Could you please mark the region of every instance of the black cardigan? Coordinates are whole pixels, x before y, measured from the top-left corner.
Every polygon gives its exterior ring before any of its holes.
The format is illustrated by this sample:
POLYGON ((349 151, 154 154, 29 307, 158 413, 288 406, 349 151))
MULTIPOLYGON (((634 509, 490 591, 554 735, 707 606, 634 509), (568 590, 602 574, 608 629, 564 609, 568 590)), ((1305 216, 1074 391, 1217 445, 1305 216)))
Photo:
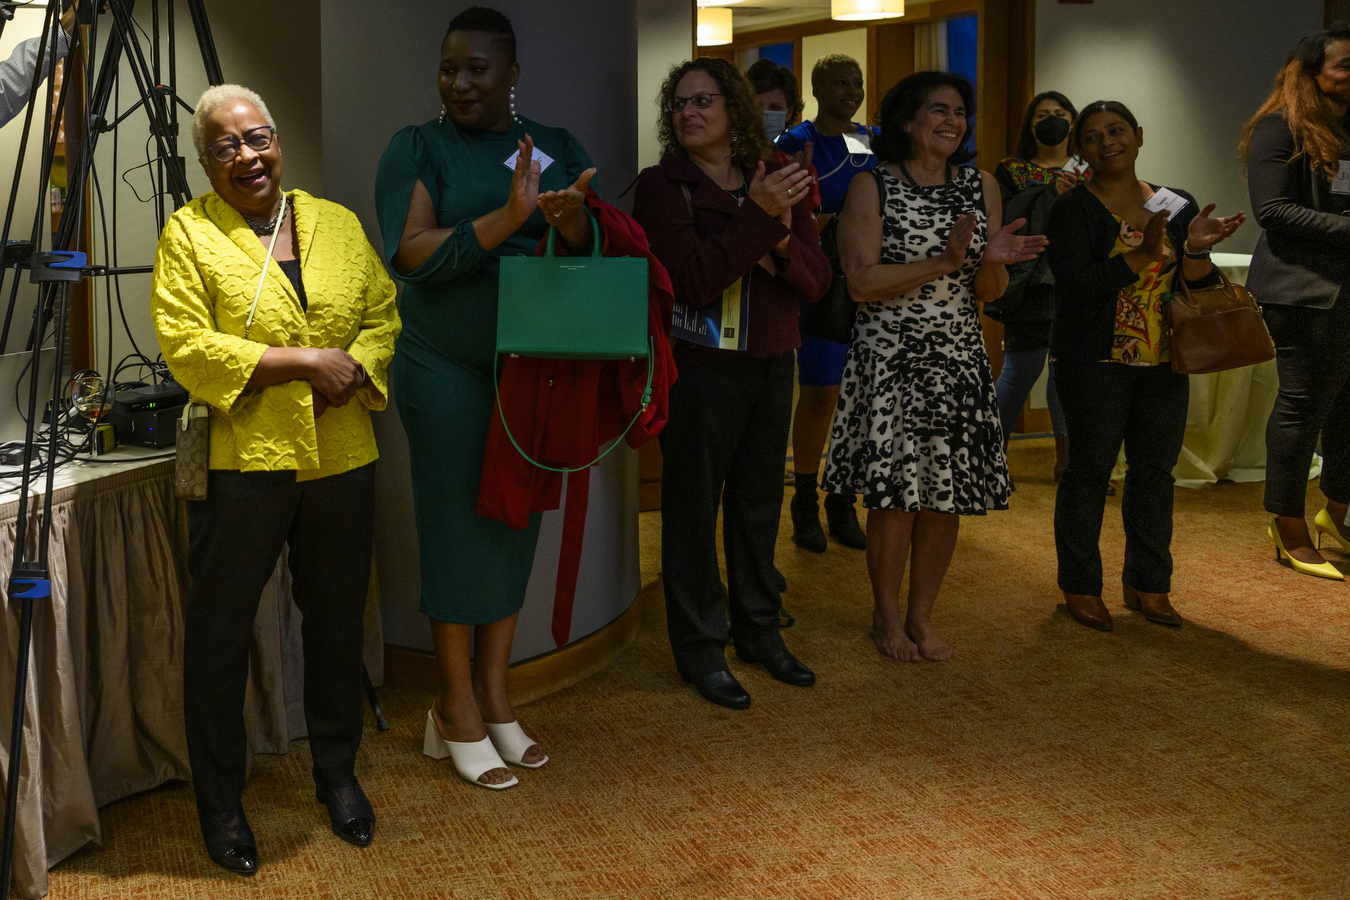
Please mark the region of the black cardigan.
POLYGON ((1247 285, 1259 303, 1329 309, 1350 280, 1350 216, 1350 195, 1332 195, 1328 179, 1314 171, 1307 153, 1294 159, 1294 138, 1282 113, 1272 113, 1259 120, 1254 128, 1249 147, 1247 182, 1253 211, 1262 232, 1253 255, 1247 285))
MULTIPOLYGON (((1140 278, 1131 270, 1123 255, 1111 256, 1120 227, 1102 202, 1090 192, 1084 183, 1061 195, 1051 207, 1045 232, 1050 242, 1046 254, 1055 282, 1055 312, 1050 341, 1051 358, 1072 362, 1091 362, 1111 359, 1119 292, 1140 278)), ((1171 188, 1189 203, 1167 223, 1166 232, 1180 261, 1191 221, 1200 210, 1193 197, 1180 189, 1171 188)), ((1206 286, 1218 281, 1218 273, 1212 272, 1192 286, 1206 286)), ((1175 269, 1180 278, 1181 265, 1175 269)))

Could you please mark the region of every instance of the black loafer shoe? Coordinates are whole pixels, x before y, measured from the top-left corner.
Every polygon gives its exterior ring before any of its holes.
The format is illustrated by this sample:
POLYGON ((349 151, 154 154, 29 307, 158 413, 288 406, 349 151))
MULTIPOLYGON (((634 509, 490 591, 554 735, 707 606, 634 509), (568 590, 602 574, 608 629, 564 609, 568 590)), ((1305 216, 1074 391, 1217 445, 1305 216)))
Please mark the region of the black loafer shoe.
POLYGON ((365 847, 372 843, 375 818, 372 807, 358 783, 354 781, 347 785, 334 788, 317 788, 316 799, 327 807, 333 833, 343 840, 356 846, 365 847))
POLYGON ((206 849, 211 859, 226 870, 244 876, 255 875, 258 867, 256 842, 241 807, 221 813, 199 813, 199 820, 206 849))
POLYGON ((740 659, 749 663, 762 665, 775 680, 791 685, 805 687, 813 685, 816 680, 815 673, 802 663, 798 659, 785 649, 763 657, 756 657, 744 654, 738 649, 737 654, 740 659))
POLYGON ((750 708, 751 699, 748 693, 729 671, 721 670, 688 680, 694 685, 701 696, 710 702, 731 709, 742 710, 750 708))

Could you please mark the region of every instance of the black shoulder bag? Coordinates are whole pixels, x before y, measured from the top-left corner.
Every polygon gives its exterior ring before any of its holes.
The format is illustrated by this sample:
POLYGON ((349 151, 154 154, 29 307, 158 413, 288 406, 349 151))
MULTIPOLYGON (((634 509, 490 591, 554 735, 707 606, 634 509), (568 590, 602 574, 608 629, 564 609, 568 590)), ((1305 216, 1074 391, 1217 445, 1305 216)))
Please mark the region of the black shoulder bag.
MULTIPOLYGON (((801 331, 803 336, 844 344, 850 343, 858 311, 858 304, 850 294, 845 276, 840 265, 837 242, 838 215, 835 215, 820 233, 821 247, 830 262, 832 275, 828 290, 820 300, 805 305, 801 321, 801 331)), ((880 214, 884 221, 886 198, 880 167, 869 170, 876 181, 880 214)))

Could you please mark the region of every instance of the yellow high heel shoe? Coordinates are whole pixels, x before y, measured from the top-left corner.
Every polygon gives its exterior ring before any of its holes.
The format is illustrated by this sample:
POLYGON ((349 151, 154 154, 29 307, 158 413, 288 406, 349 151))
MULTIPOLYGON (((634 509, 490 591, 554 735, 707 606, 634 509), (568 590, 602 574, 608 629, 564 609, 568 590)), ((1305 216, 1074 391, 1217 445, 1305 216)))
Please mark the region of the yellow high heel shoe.
POLYGON ((1325 507, 1316 514, 1314 522, 1314 529, 1316 536, 1316 547, 1320 552, 1322 543, 1322 535, 1328 535, 1337 541, 1345 552, 1350 554, 1350 544, 1333 521, 1325 507))
POLYGON ((1277 551, 1277 560, 1282 562, 1286 559, 1295 572, 1340 581, 1344 581, 1344 576, 1336 567, 1329 563, 1311 564, 1295 559, 1285 548, 1280 537, 1275 521, 1273 519, 1268 528, 1268 535, 1274 544, 1277 551))

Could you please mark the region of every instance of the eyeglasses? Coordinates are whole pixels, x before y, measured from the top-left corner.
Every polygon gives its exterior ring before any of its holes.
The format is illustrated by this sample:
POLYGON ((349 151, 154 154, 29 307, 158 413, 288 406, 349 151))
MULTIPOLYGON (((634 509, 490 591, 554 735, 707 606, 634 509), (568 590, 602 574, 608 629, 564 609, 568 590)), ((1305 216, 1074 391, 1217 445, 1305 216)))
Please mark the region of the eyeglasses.
POLYGON ((713 103, 713 98, 725 96, 719 93, 700 93, 691 97, 685 98, 676 97, 667 103, 667 109, 673 113, 680 113, 688 104, 700 110, 709 108, 713 103))
POLYGON ((272 126, 263 126, 250 130, 243 138, 227 137, 207 145, 206 152, 219 161, 226 163, 231 162, 237 157, 241 145, 246 146, 257 154, 269 149, 274 139, 276 129, 272 126))

